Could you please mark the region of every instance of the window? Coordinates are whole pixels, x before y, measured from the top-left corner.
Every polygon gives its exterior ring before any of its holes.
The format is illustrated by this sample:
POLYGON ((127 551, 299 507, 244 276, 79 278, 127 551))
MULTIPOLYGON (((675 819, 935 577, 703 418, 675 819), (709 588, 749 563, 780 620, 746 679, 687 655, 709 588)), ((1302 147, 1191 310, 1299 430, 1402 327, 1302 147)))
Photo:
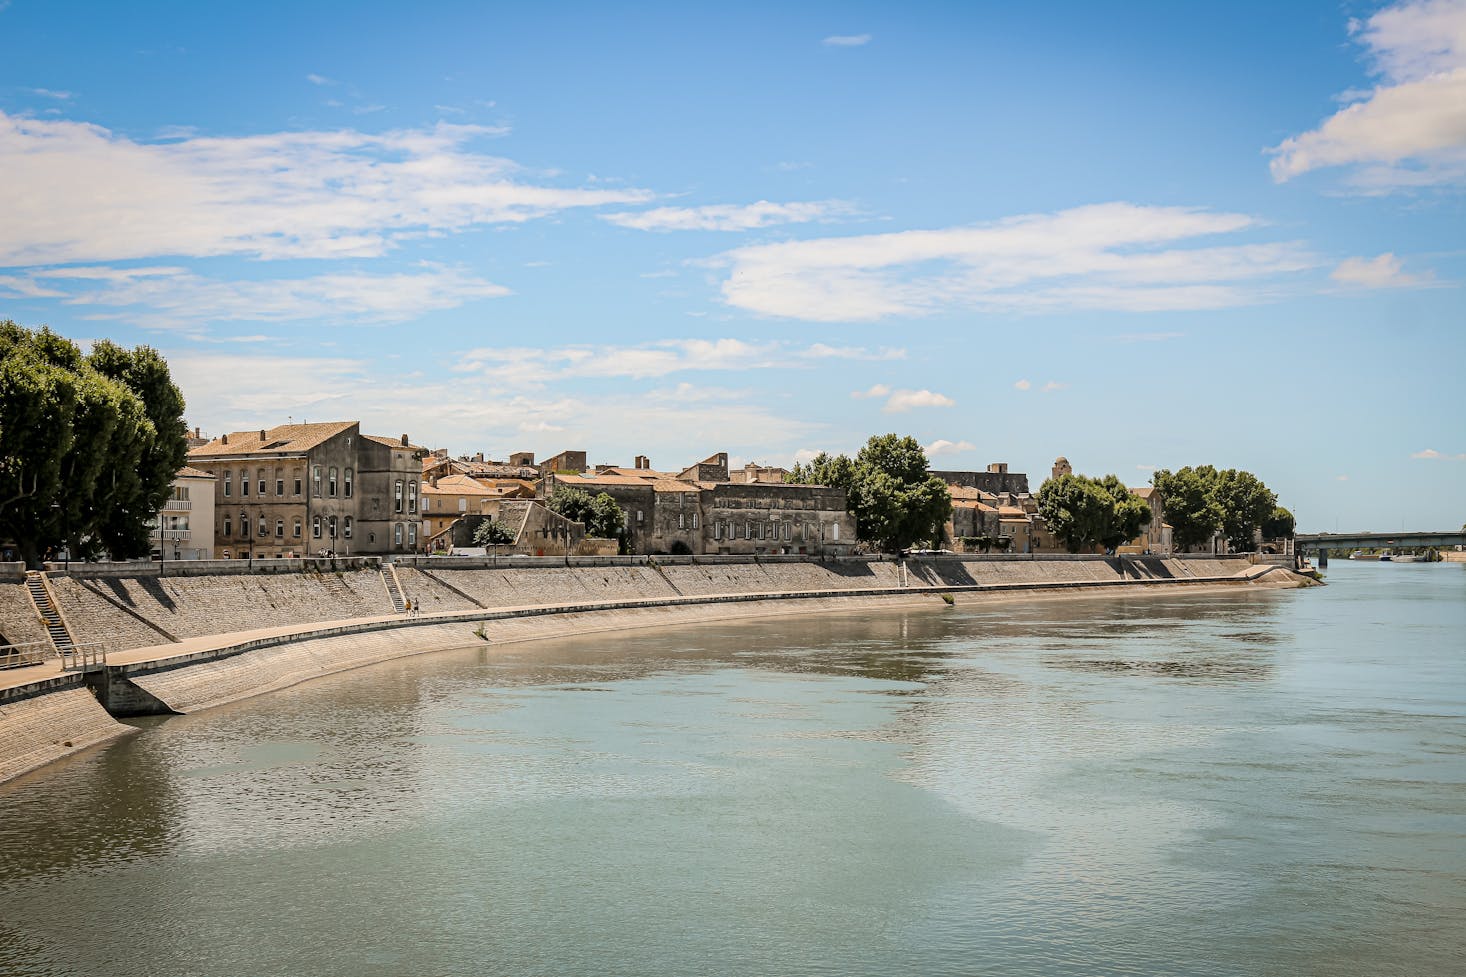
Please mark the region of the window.
POLYGON ((268 521, 262 512, 257 518, 258 528, 258 535, 261 537, 268 537, 269 533, 268 521))
POLYGON ((638 524, 642 524, 644 515, 643 510, 637 510, 636 515, 636 520, 638 524))
POLYGON ((783 525, 783 539, 786 541, 792 541, 792 523, 786 521, 783 525))
POLYGON ((714 539, 719 540, 723 539, 723 522, 720 520, 715 522, 714 531, 714 539))
POLYGON ((834 542, 839 540, 839 526, 838 522, 832 523, 832 531, 831 538, 834 542))
POLYGON ((745 521, 745 539, 753 539, 753 522, 745 521))
POLYGON ((338 529, 337 516, 331 515, 328 519, 328 533, 330 538, 334 540, 338 536, 337 529, 338 529))
POLYGON ((394 485, 394 511, 400 513, 403 511, 403 496, 404 484, 402 480, 397 480, 394 485))
POLYGON ((350 498, 353 496, 353 469, 349 467, 344 470, 344 498, 350 498))
POLYGON ((241 514, 239 523, 240 529, 240 535, 247 538, 249 536, 250 528, 249 517, 245 514, 241 514))
POLYGON ((227 470, 223 474, 223 496, 227 498, 232 495, 232 472, 227 470))
POLYGON ((322 535, 321 526, 321 516, 314 516, 312 519, 312 536, 316 539, 320 539, 322 535))
POLYGON ((338 469, 334 466, 329 469, 328 486, 328 495, 333 498, 337 496, 338 482, 338 469))
POLYGON ((292 533, 293 537, 297 539, 301 538, 302 534, 302 521, 298 516, 293 519, 292 533))
POLYGON ((401 546, 403 541, 403 525, 399 523, 394 525, 394 545, 401 546))
POLYGON ((222 535, 226 537, 232 535, 232 521, 230 516, 224 516, 222 526, 223 526, 222 535))
POLYGON ((417 513, 418 484, 415 480, 408 483, 408 513, 417 513))
POLYGON ((275 526, 275 534, 276 538, 283 538, 285 533, 285 524, 283 519, 277 519, 275 526))
POLYGON ((262 497, 266 495, 266 470, 262 468, 257 470, 257 487, 258 495, 262 497))
POLYGON ((321 497, 322 479, 322 467, 318 465, 312 467, 313 496, 321 497))
POLYGON ((677 518, 677 529, 685 529, 685 514, 679 511, 677 518))
POLYGON ((283 469, 276 468, 275 473, 275 480, 276 482, 275 493, 277 497, 283 497, 285 493, 285 482, 283 469))
POLYGON ((778 527, 776 522, 770 521, 767 527, 767 535, 769 539, 778 539, 778 527))
POLYGON ((248 497, 250 494, 250 481, 248 472, 241 470, 239 480, 241 497, 248 497))
POLYGON ((458 512, 465 512, 467 509, 467 499, 460 497, 458 500, 458 512))
POLYGON ((298 468, 293 473, 293 494, 299 497, 302 493, 302 473, 298 468))
POLYGON ((344 519, 343 534, 344 538, 348 539, 352 538, 353 528, 353 518, 347 515, 344 519))
POLYGON ((409 544, 415 547, 417 540, 417 523, 408 523, 408 540, 409 544))
POLYGON ((698 530, 700 521, 698 513, 695 510, 692 514, 692 530, 698 530))

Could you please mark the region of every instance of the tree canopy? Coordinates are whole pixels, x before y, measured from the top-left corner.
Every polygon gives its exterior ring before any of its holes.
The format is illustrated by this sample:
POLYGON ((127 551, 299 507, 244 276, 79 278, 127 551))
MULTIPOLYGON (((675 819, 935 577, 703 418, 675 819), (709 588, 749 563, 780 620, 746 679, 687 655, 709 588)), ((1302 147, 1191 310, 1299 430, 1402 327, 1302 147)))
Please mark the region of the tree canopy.
POLYGON ((1098 479, 1081 475, 1067 474, 1046 480, 1040 488, 1037 498, 1039 513, 1043 516, 1048 531, 1073 554, 1096 545, 1110 551, 1137 537, 1151 519, 1149 506, 1129 490, 1116 475, 1108 475, 1098 479))
POLYGON ((0 537, 13 539, 27 565, 37 566, 45 550, 63 543, 82 556, 106 552, 118 559, 145 556, 150 550, 149 521, 161 507, 187 454, 184 401, 162 357, 149 346, 129 350, 101 340, 85 355, 70 341, 44 328, 33 331, 7 320, 0 323, 0 537))
POLYGON ((496 545, 505 545, 514 543, 514 538, 504 526, 494 519, 485 518, 476 528, 472 537, 473 545, 486 547, 496 545))
POLYGON ((854 459, 842 454, 833 456, 822 452, 805 465, 797 465, 786 477, 786 482, 827 485, 847 491, 847 510, 856 520, 858 538, 893 553, 923 540, 938 544, 943 540, 945 524, 951 515, 952 507, 948 486, 940 479, 930 475, 928 459, 918 440, 893 434, 872 436, 854 459))
POLYGON ((580 488, 558 484, 546 504, 552 511, 584 525, 588 536, 609 539, 618 539, 622 537, 625 521, 624 511, 609 494, 602 492, 594 496, 580 488))
POLYGON ((1255 531, 1261 529, 1264 536, 1275 538, 1292 534, 1295 522, 1291 513, 1277 506, 1276 494, 1251 472, 1233 469, 1220 470, 1207 465, 1183 468, 1173 473, 1163 468, 1155 473, 1151 482, 1162 494, 1166 519, 1173 526, 1173 541, 1178 548, 1185 549, 1205 543, 1218 529, 1223 532, 1231 549, 1240 551, 1253 548, 1255 531))

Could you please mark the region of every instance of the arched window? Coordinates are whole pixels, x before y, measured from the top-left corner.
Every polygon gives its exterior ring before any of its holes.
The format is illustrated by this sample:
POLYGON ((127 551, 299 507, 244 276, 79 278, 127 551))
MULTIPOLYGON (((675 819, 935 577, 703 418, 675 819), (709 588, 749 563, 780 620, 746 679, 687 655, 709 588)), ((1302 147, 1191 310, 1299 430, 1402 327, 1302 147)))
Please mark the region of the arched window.
POLYGON ((415 546, 417 542, 417 531, 418 527, 417 523, 413 522, 408 524, 408 541, 410 545, 415 546))
POLYGON ((343 537, 347 539, 352 538, 353 530, 353 518, 349 516, 344 517, 343 532, 343 537))
POLYGON ((320 539, 322 534, 321 529, 321 516, 312 516, 312 534, 314 539, 320 539))
POLYGON ((303 488, 302 484, 303 478, 303 474, 302 470, 297 468, 293 470, 293 494, 300 497, 303 488))
POLYGON ((417 513, 418 484, 415 480, 409 482, 408 489, 408 513, 417 513))
POLYGON ((312 467, 312 492, 315 497, 320 497, 322 489, 322 466, 316 465, 312 467))
POLYGON ((266 483, 266 471, 263 467, 257 470, 257 487, 258 495, 262 497, 266 495, 267 490, 266 483))
POLYGON ((232 521, 230 516, 223 516, 222 529, 222 535, 226 537, 232 535, 232 521))
POLYGON ((275 493, 277 497, 282 497, 285 493, 285 485, 284 472, 283 468, 275 468, 275 474, 276 488, 275 493))
POLYGON ((258 534, 261 537, 267 537, 269 532, 268 521, 264 514, 260 513, 257 518, 258 534))
POLYGON ((394 545, 401 546, 403 541, 403 524, 399 523, 394 525, 394 545))
POLYGON ((301 538, 302 534, 302 520, 298 517, 293 518, 293 537, 297 539, 301 538))
POLYGON ((331 539, 337 538, 337 531, 338 527, 337 516, 331 515, 328 520, 328 532, 331 539))
POLYGON ((329 469, 328 488, 328 495, 333 498, 337 496, 338 484, 338 469, 334 466, 329 469))
POLYGON ((241 497, 248 497, 250 494, 251 487, 249 474, 247 470, 240 470, 239 475, 239 479, 240 493, 241 497))
POLYGON ((284 539, 285 531, 285 524, 283 519, 276 519, 275 534, 276 538, 284 539))
POLYGON ((394 487, 394 512, 401 513, 403 510, 403 499, 404 483, 400 480, 396 480, 394 487))
POLYGON ((344 498, 350 498, 353 496, 353 469, 349 467, 344 469, 344 498))
POLYGON ((239 522, 240 526, 240 535, 247 538, 249 536, 250 526, 248 514, 241 513, 239 522))
POLYGON ((222 493, 225 498, 232 496, 232 471, 226 469, 223 473, 223 478, 222 483, 223 489, 222 493))

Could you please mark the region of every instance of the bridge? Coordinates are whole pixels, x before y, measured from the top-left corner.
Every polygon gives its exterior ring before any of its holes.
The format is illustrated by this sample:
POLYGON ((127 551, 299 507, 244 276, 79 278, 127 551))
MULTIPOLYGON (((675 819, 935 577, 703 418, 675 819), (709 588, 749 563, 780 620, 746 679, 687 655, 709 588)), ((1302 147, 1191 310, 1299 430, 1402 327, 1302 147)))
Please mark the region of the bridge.
POLYGON ((1295 550, 1300 553, 1317 553, 1319 566, 1326 566, 1331 551, 1371 548, 1410 548, 1466 545, 1466 532, 1458 531, 1432 532, 1415 531, 1411 532, 1402 531, 1390 533, 1335 533, 1299 534, 1295 537, 1295 550))

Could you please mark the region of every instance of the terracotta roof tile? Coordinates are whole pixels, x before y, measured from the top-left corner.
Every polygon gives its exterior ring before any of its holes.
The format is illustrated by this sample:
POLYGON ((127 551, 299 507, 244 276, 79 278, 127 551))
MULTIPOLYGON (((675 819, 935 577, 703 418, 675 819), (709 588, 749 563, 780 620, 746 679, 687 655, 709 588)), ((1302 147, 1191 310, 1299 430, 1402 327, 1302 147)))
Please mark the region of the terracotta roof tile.
POLYGON ((265 438, 261 441, 259 429, 249 431, 231 432, 227 435, 227 443, 219 438, 188 452, 191 459, 244 454, 273 453, 286 454, 306 451, 349 429, 359 423, 352 421, 280 425, 264 431, 265 438))

